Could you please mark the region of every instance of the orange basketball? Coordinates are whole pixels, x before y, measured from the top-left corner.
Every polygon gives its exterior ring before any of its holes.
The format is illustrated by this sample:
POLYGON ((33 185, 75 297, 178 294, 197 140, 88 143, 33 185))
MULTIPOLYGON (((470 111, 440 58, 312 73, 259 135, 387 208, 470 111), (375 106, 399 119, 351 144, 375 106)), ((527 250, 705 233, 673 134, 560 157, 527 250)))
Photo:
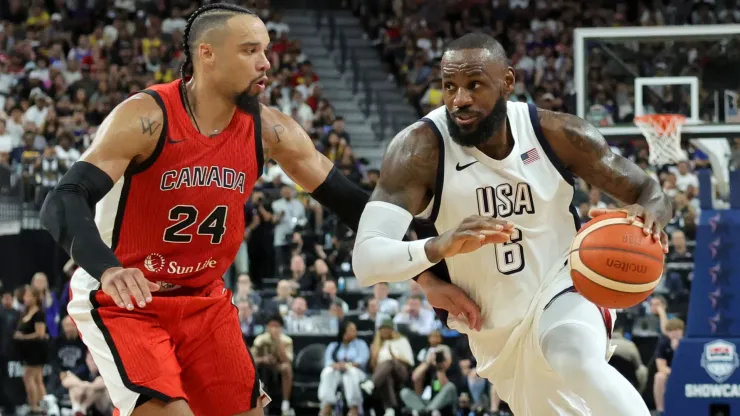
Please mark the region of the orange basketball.
POLYGON ((644 234, 641 221, 632 225, 626 218, 626 213, 619 212, 602 215, 591 220, 580 229, 572 244, 569 259, 571 277, 578 292, 597 305, 608 308, 618 309, 629 308, 645 300, 654 290, 659 283, 663 271, 665 258, 661 244, 652 237, 644 234))

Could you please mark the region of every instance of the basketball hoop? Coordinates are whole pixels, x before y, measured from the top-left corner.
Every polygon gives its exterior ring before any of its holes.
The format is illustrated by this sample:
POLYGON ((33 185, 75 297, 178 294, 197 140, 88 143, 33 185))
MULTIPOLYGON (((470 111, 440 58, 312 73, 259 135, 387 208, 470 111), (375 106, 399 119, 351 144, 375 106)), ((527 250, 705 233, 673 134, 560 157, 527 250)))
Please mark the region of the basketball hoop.
POLYGON ((686 121, 686 116, 675 114, 649 114, 651 115, 636 116, 634 119, 634 124, 639 127, 647 141, 649 146, 649 163, 652 165, 660 165, 676 163, 686 159, 685 153, 681 148, 681 130, 686 121))

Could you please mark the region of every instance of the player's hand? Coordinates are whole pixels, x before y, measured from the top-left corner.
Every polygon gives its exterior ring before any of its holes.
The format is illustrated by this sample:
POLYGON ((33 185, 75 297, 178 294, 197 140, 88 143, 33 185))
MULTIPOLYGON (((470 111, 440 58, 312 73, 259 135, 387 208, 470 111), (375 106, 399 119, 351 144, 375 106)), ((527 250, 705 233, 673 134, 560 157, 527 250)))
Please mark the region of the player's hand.
POLYGON ((458 227, 428 241, 424 247, 428 258, 431 262, 436 263, 445 258, 474 251, 486 244, 508 243, 513 230, 513 224, 508 222, 490 217, 474 215, 464 219, 458 227))
POLYGON ((451 283, 443 281, 427 270, 419 276, 418 281, 424 292, 430 305, 436 308, 445 310, 450 314, 460 319, 467 320, 469 329, 479 331, 482 325, 482 318, 479 306, 461 289, 457 286, 451 283))
POLYGON ((104 293, 112 297, 114 301, 119 307, 134 310, 133 298, 138 306, 142 308, 152 301, 152 297, 151 292, 159 290, 159 285, 147 280, 139 269, 135 268, 128 268, 114 267, 105 271, 101 278, 101 287, 104 293))
POLYGON ((658 222, 655 214, 641 205, 637 204, 633 204, 617 209, 612 209, 594 208, 590 209, 588 215, 592 218, 608 213, 619 212, 623 212, 627 214, 627 219, 635 223, 642 222, 643 233, 647 236, 652 235, 653 239, 660 242, 664 252, 667 254, 669 249, 669 244, 668 237, 663 228, 665 225, 658 222))

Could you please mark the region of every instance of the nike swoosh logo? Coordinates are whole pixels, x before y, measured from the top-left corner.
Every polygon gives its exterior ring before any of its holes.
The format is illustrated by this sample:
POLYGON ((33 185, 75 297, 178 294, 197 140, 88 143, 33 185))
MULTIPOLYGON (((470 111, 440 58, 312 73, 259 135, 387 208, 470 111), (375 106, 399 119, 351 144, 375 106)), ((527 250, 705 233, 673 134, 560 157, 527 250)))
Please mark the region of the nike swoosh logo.
POLYGON ((410 244, 408 244, 407 247, 409 258, 409 262, 413 261, 412 256, 410 252, 410 244))
POLYGON ((479 161, 474 161, 472 162, 461 166, 458 161, 456 168, 457 171, 461 171, 474 164, 478 162, 479 161))
POLYGON ((172 137, 168 137, 168 143, 174 144, 182 142, 186 140, 185 138, 177 140, 170 138, 172 137))

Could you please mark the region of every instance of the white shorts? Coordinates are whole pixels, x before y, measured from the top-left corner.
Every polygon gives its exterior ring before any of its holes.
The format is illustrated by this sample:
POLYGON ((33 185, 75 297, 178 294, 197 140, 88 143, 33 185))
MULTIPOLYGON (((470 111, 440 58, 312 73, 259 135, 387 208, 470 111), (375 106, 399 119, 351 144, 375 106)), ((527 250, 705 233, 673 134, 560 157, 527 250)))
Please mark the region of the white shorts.
MULTIPOLYGON (((482 332, 469 337, 471 349, 478 362, 491 363, 478 368, 478 374, 488 379, 495 387, 501 399, 507 402, 516 416, 586 416, 591 414, 581 398, 568 389, 563 381, 550 367, 543 354, 540 342, 544 334, 562 324, 572 322, 574 317, 547 316, 547 328, 540 327, 545 309, 555 297, 572 285, 569 274, 569 266, 557 271, 557 275, 549 286, 543 289, 535 296, 525 317, 520 325, 516 327, 495 360, 491 360, 491 354, 486 354, 486 347, 495 343, 486 341, 486 334, 482 332)), ((586 314, 593 312, 585 321, 591 326, 605 321, 599 308, 578 294, 571 294, 576 301, 584 303, 586 314)), ((606 327, 602 324, 599 329, 605 338, 597 340, 605 346, 605 360, 610 354, 606 327)), ((612 326, 615 316, 614 311, 607 310, 612 326)), ((595 342, 592 338, 572 342, 595 342)), ((560 313, 554 310, 550 313, 560 313)))

